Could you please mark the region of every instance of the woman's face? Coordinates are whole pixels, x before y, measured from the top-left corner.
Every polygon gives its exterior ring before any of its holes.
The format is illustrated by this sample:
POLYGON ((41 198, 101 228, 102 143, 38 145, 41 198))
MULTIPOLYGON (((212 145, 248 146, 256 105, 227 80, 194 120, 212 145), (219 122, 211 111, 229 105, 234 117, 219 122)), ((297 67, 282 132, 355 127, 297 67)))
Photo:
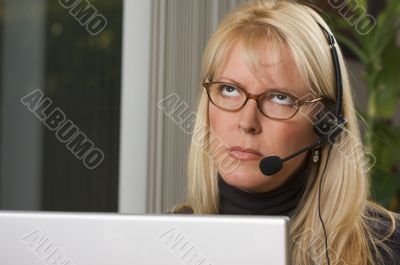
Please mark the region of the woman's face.
MULTIPOLYGON (((223 154, 231 156, 237 163, 234 171, 226 172, 217 161, 217 156, 214 160, 219 173, 226 182, 242 190, 259 192, 272 190, 278 187, 305 162, 306 153, 286 162, 281 170, 272 176, 264 176, 259 169, 259 161, 266 156, 276 155, 282 158, 291 154, 307 145, 311 144, 318 138, 313 131, 313 126, 310 120, 310 115, 306 116, 301 110, 292 118, 288 120, 274 120, 264 116, 258 108, 255 100, 249 99, 243 108, 237 112, 222 110, 209 103, 209 115, 211 134, 219 138, 226 147, 223 154), (241 149, 251 149, 250 151, 241 149), (253 153, 263 154, 258 155, 253 153)), ((278 62, 266 53, 263 59, 263 65, 260 74, 253 73, 246 63, 241 43, 239 41, 232 49, 224 65, 216 71, 213 81, 221 81, 235 84, 252 94, 261 94, 272 89, 285 91, 298 98, 302 98, 311 93, 307 88, 298 71, 288 49, 283 51, 278 62)), ((281 96, 274 100, 282 100, 281 96)), ((212 148, 218 148, 212 143, 212 148)), ((221 143, 214 143, 220 146, 221 143)))

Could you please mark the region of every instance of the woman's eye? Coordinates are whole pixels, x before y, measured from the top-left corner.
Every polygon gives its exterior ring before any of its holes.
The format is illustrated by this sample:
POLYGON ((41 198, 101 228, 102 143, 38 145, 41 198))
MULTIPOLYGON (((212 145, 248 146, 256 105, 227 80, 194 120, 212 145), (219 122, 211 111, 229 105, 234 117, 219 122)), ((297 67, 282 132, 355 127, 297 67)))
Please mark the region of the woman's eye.
POLYGON ((232 86, 227 85, 223 85, 220 87, 220 91, 221 95, 228 97, 235 97, 240 95, 238 89, 232 86))
POLYGON ((272 102, 282 105, 290 106, 294 105, 294 101, 290 96, 283 94, 278 94, 274 93, 276 94, 271 94, 270 97, 269 97, 272 102))

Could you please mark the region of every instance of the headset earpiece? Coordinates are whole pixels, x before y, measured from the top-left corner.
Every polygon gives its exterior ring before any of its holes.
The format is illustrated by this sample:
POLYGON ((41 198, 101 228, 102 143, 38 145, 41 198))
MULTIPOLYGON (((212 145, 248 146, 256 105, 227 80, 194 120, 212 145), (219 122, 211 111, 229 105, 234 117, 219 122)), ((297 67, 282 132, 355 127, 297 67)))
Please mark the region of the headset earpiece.
POLYGON ((314 125, 314 131, 318 136, 322 137, 328 135, 334 125, 332 120, 327 118, 325 118, 320 120, 314 125))
POLYGON ((332 143, 334 142, 338 135, 342 132, 345 125, 347 123, 347 119, 342 115, 336 116, 329 112, 322 118, 317 121, 314 125, 314 131, 318 136, 323 137, 328 137, 329 142, 332 143))

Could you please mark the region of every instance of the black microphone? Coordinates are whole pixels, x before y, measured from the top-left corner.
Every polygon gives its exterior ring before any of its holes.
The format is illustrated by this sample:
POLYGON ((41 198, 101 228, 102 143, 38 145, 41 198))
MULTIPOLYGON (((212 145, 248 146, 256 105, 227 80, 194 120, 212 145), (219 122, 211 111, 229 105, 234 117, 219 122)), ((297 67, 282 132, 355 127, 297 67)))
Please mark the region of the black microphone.
POLYGON ((262 159, 259 164, 259 167, 262 173, 267 176, 270 176, 276 173, 282 169, 283 165, 283 163, 305 152, 323 144, 328 140, 328 136, 323 136, 325 137, 321 137, 318 141, 311 145, 307 146, 292 154, 282 159, 280 157, 276 156, 269 156, 262 159))

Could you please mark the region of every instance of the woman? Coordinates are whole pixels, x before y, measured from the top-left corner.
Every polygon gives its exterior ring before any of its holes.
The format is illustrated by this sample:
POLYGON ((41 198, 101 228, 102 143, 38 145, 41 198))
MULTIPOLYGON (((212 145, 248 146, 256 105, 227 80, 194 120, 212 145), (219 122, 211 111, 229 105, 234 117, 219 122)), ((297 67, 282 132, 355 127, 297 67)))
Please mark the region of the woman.
POLYGON ((342 131, 333 142, 326 142, 285 162, 281 169, 266 176, 260 170, 260 162, 264 156, 286 157, 322 138, 314 126, 318 120, 338 106, 334 60, 331 51, 328 26, 315 11, 306 6, 287 1, 251 1, 227 15, 209 41, 203 58, 202 75, 204 86, 199 103, 195 128, 190 149, 188 173, 188 198, 185 204, 174 207, 172 213, 219 214, 257 214, 290 216, 290 231, 292 264, 400 264, 400 256, 398 216, 369 201, 369 189, 368 164, 362 147, 347 70, 340 51, 337 47, 343 91, 341 111, 347 120, 342 131), (329 248, 325 258, 325 244, 312 244, 326 238, 329 248))

